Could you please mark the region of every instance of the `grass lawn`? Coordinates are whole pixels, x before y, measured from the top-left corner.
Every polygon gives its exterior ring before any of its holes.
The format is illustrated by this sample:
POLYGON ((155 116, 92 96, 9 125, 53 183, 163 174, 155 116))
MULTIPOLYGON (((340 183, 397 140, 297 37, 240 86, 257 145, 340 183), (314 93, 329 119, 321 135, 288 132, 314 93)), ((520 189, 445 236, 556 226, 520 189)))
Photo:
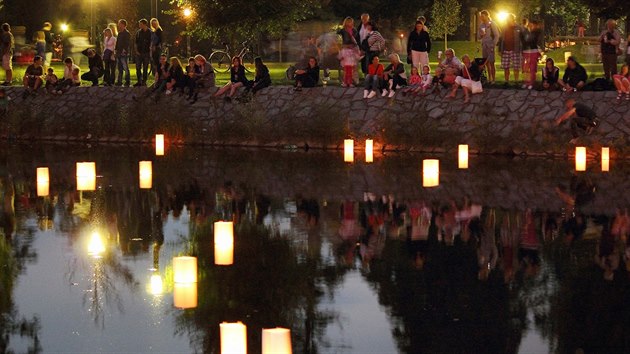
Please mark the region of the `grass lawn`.
MULTIPOLYGON (((450 41, 447 45, 454 49, 458 57, 468 53, 472 58, 480 56, 480 47, 479 43, 464 41, 450 41)), ((575 45, 565 48, 547 51, 547 56, 553 58, 563 73, 564 70, 564 51, 570 51, 583 61, 584 57, 582 45, 575 45)), ((286 68, 293 63, 287 63, 267 62, 270 72, 272 78, 273 84, 278 85, 289 84, 285 77, 286 68)), ((594 80, 595 78, 603 76, 603 68, 600 62, 595 64, 583 64, 589 76, 589 80, 594 80)), ((437 52, 444 49, 444 42, 433 42, 430 58, 432 68, 437 66, 437 52)), ((13 81, 14 85, 21 85, 21 81, 27 65, 14 65, 13 81)), ((224 85, 229 79, 229 73, 218 73, 216 81, 218 85, 224 85)), ((504 82, 504 72, 497 64, 497 75, 496 80, 498 84, 504 82)), ((331 85, 338 85, 339 83, 337 70, 331 70, 331 85)), ((61 76, 63 72, 63 67, 61 63, 53 63, 56 75, 61 76)), ((136 82, 136 74, 135 65, 131 63, 130 67, 132 84, 136 82)), ((87 60, 83 60, 81 66, 82 72, 87 70, 87 60)), ((254 76, 254 72, 246 74, 250 81, 254 76)), ((0 69, 0 80, 4 79, 4 71, 0 69)), ((383 64, 387 65, 386 60, 381 60, 383 64)), ((520 80, 524 77, 521 73, 520 80)), ((539 65, 539 73, 542 66, 539 65)), ((540 81, 540 73, 537 76, 540 81)), ((148 82, 153 83, 152 78, 148 82)), ((90 83, 84 82, 85 86, 90 83)), ((500 61, 500 56, 496 59, 500 61)), ((407 58, 403 57, 403 61, 407 58)))

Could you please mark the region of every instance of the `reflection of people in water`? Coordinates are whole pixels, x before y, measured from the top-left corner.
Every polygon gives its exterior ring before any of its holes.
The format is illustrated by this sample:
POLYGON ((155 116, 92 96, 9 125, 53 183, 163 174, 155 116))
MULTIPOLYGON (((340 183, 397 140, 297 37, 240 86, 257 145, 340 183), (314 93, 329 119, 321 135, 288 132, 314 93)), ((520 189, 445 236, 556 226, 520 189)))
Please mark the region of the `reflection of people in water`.
POLYGON ((498 250, 496 244, 495 232, 496 228, 496 211, 491 208, 485 216, 485 220, 481 229, 480 232, 473 232, 474 236, 478 236, 479 240, 477 251, 477 258, 479 270, 478 271, 478 278, 481 280, 487 280, 491 272, 496 266, 498 259, 498 250))
POLYGON ((319 221, 320 216, 320 212, 319 203, 316 198, 304 198, 299 195, 296 198, 296 205, 298 214, 304 217, 308 225, 313 226, 317 225, 319 221))
POLYGON ((520 228, 520 224, 521 220, 518 212, 504 210, 502 214, 503 214, 500 226, 500 232, 502 264, 505 284, 511 282, 514 278, 516 266, 515 258, 515 254, 518 244, 519 246, 520 228))
POLYGON ((523 221, 521 230, 519 250, 519 260, 524 268, 525 275, 530 276, 534 275, 538 272, 540 263, 539 251, 540 243, 536 234, 536 230, 533 212, 528 208, 523 215, 523 221))
POLYGON ((2 225, 4 233, 6 238, 11 239, 15 231, 16 222, 15 211, 15 188, 12 176, 8 175, 1 180, 3 202, 2 204, 3 208, 2 213, 2 225))

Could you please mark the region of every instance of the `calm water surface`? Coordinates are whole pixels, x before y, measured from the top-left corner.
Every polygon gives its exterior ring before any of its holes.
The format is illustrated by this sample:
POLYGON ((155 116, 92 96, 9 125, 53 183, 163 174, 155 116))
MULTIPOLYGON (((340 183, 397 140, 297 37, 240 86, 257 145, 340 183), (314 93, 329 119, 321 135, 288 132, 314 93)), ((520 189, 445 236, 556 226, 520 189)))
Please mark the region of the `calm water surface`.
POLYGON ((585 173, 574 173, 571 162, 474 157, 469 170, 458 170, 451 156, 430 156, 441 159, 440 187, 422 189, 421 155, 378 156, 375 164, 344 164, 339 153, 272 151, 172 149, 158 159, 145 147, 3 147, 0 160, 3 235, 0 240, 0 353, 219 353, 219 322, 241 321, 247 325, 249 353, 260 353, 261 328, 290 327, 294 353, 573 353, 580 348, 587 353, 630 353, 630 319, 626 237, 630 229, 627 167, 614 161, 611 173, 601 173, 594 162, 585 173), (196 304, 185 309, 175 308, 172 258, 181 255, 196 255, 199 265, 196 304), (217 220, 235 221, 234 265, 214 266, 213 222, 217 220), (96 161, 97 191, 76 192, 75 162, 96 161), (50 167, 50 196, 37 198, 36 167, 50 167), (139 160, 153 160, 152 189, 138 188, 139 160), (88 252, 94 232, 99 234, 105 250, 97 255, 88 252))

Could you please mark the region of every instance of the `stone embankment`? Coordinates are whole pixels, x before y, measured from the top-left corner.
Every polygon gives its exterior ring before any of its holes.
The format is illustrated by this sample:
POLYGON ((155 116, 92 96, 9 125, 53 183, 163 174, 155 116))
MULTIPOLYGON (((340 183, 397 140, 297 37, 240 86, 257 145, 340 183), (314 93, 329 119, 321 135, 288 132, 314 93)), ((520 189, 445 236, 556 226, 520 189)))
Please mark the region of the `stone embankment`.
POLYGON ((387 150, 448 151, 462 143, 468 143, 472 152, 555 156, 567 154, 572 148, 569 124, 555 127, 552 120, 564 112, 564 101, 571 97, 592 107, 597 112, 601 124, 591 135, 580 138, 579 144, 592 147, 611 146, 617 157, 626 156, 630 151, 627 146, 630 138, 630 101, 616 100, 616 92, 584 92, 572 93, 490 89, 473 97, 471 103, 464 104, 460 92, 457 99, 448 99, 444 91, 423 96, 414 96, 364 99, 362 88, 319 87, 296 92, 290 86, 274 86, 261 91, 254 97, 228 101, 212 98, 215 88, 202 93, 196 103, 191 104, 182 96, 147 95, 147 88, 78 87, 61 96, 44 94, 22 98, 23 88, 6 89, 12 100, 0 134, 13 139, 88 141, 100 143, 120 143, 149 142, 154 133, 163 132, 174 142, 209 145, 230 145, 280 147, 339 148, 346 137, 362 138, 373 137, 378 147, 387 150))

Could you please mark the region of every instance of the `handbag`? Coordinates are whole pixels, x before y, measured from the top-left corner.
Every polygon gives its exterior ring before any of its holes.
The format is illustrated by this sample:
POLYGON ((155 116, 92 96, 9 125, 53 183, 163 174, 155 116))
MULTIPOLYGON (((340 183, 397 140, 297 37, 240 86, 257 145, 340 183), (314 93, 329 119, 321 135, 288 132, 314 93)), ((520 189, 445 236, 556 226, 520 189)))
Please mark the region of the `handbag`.
POLYGON ((464 65, 464 70, 465 70, 468 77, 472 82, 471 87, 471 93, 474 94, 483 92, 483 87, 481 81, 474 81, 470 73, 469 72, 468 68, 464 65))

